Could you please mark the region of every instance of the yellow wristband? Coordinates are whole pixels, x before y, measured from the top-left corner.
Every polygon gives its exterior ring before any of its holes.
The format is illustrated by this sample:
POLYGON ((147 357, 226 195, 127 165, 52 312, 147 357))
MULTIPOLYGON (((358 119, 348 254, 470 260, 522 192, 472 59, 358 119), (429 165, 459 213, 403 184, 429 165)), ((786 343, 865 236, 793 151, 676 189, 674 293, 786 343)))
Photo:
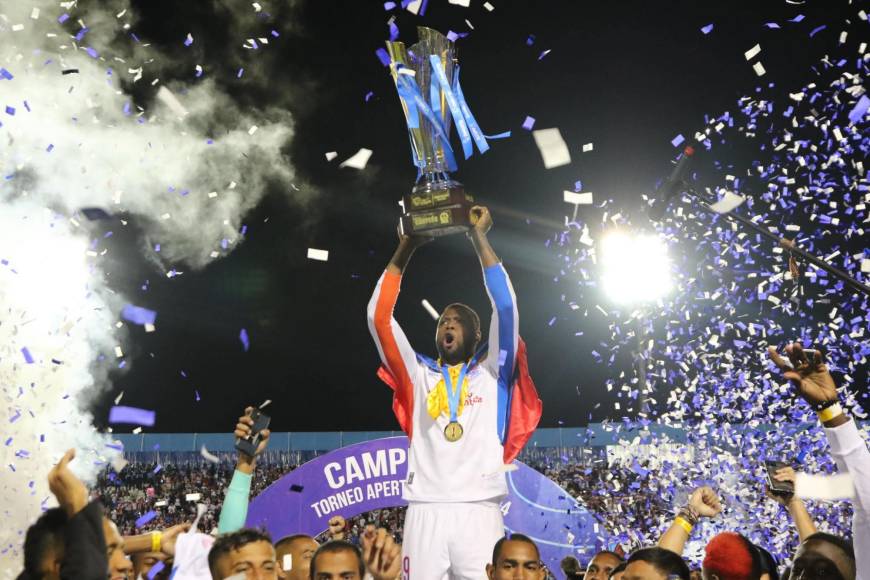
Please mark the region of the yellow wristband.
POLYGON ((679 516, 675 519, 674 523, 678 525, 683 528, 688 535, 690 535, 692 531, 693 527, 687 520, 679 516))
POLYGON ((829 421, 838 416, 843 414, 843 410, 840 404, 837 403, 818 412, 819 420, 824 423, 829 421))
POLYGON ((161 546, 162 532, 156 531, 151 533, 151 552, 161 552, 161 546))

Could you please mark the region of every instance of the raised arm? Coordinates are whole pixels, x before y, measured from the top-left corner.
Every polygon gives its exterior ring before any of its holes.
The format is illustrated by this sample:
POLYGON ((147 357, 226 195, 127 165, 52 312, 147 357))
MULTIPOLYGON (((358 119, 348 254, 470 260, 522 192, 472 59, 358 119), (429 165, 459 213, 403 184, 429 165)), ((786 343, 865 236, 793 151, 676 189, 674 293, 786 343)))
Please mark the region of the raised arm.
MULTIPOLYGON (((811 535, 818 531, 802 499, 792 493, 786 494, 777 494, 768 488, 767 496, 786 508, 797 529, 798 535, 801 542, 811 535)), ((773 478, 778 481, 791 481, 794 485, 796 478, 796 474, 793 468, 787 467, 779 470, 774 474, 773 478)))
POLYGON ((385 271, 379 280, 367 308, 367 318, 368 326, 383 364, 392 376, 396 387, 394 409, 403 419, 399 419, 403 429, 410 435, 410 418, 413 412, 413 385, 418 382, 419 367, 415 353, 402 329, 393 317, 393 312, 398 296, 403 272, 416 248, 425 243, 427 239, 405 236, 401 236, 398 246, 385 271))
POLYGON ((713 518, 722 511, 721 502, 712 488, 705 486, 694 490, 690 497, 687 505, 680 510, 668 530, 663 534, 658 543, 659 547, 669 550, 681 556, 693 529, 701 517, 713 518))
POLYGON ((855 423, 841 408, 835 383, 819 351, 805 352, 799 342, 786 346, 787 361, 772 347, 768 348, 771 359, 795 388, 796 392, 818 413, 831 449, 831 453, 841 472, 847 472, 852 476, 856 494, 853 503, 853 515, 852 530, 858 580, 867 580, 870 576, 870 452, 855 423))
MULTIPOLYGON (((247 515, 253 474, 256 466, 256 459, 266 448, 270 434, 269 429, 264 429, 261 433, 260 441, 254 455, 250 456, 240 451, 236 468, 226 494, 219 517, 218 528, 218 533, 229 533, 234 532, 244 527, 247 515)), ((247 407, 244 414, 239 418, 233 434, 238 438, 246 438, 252 435, 252 429, 254 422, 251 416, 254 407, 247 407)))
POLYGON ((492 305, 492 315, 489 332, 488 355, 483 364, 498 378, 499 390, 499 417, 498 432, 503 441, 506 434, 506 419, 509 408, 509 398, 516 361, 518 338, 518 313, 515 294, 508 276, 487 239, 487 233, 493 224, 488 208, 476 206, 471 211, 475 224, 468 234, 473 244, 483 269, 486 289, 492 305))

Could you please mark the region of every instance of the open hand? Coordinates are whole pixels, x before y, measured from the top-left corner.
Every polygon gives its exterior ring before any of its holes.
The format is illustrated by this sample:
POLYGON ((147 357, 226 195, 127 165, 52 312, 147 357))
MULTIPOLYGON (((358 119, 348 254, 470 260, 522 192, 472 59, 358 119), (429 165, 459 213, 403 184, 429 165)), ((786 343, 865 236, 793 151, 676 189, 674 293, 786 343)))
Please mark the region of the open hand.
POLYGON ((383 528, 375 530, 374 526, 368 525, 361 539, 365 567, 375 580, 395 580, 401 572, 401 545, 395 542, 392 536, 383 528))
POLYGON ((493 221, 489 209, 484 206, 473 206, 470 210, 470 220, 473 225, 473 230, 477 233, 486 235, 493 225, 493 221))
POLYGON ((161 552, 172 558, 175 554, 175 547, 178 536, 189 531, 191 524, 189 523, 178 524, 163 531, 160 541, 161 552))
POLYGON ((69 468, 69 464, 75 457, 76 449, 69 449, 55 466, 48 474, 48 482, 50 491, 54 494, 61 508, 67 513, 68 517, 72 517, 87 506, 89 493, 83 482, 75 476, 69 468))
POLYGON ((836 401, 838 397, 835 383, 819 351, 813 352, 813 361, 809 360, 800 343, 795 342, 785 347, 785 351, 788 357, 788 362, 777 352, 776 348, 772 346, 768 349, 770 358, 783 373, 783 376, 795 386, 798 393, 805 401, 814 407, 830 401, 836 401))
POLYGON ((711 518, 722 512, 722 506, 719 498, 713 489, 707 485, 694 490, 689 499, 689 506, 695 510, 700 516, 711 518))
MULTIPOLYGON (((251 415, 254 409, 253 407, 246 407, 244 415, 240 417, 234 431, 234 436, 238 438, 247 438, 253 435, 252 427, 254 426, 254 421, 251 415)), ((256 456, 258 456, 266 449, 270 434, 270 429, 265 429, 260 432, 260 442, 253 457, 248 457, 249 460, 253 460, 256 456)))

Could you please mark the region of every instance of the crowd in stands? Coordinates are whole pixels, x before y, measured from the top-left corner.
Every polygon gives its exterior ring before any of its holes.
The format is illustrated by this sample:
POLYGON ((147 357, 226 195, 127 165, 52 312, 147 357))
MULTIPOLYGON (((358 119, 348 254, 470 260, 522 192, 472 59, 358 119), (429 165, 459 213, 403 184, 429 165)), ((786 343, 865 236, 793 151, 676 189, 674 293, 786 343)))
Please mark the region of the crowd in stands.
MULTIPOLYGON (((273 539, 262 530, 244 528, 248 500, 294 467, 279 456, 256 464, 268 443, 269 431, 263 430, 253 453, 240 452, 234 469, 228 464, 132 462, 119 472, 103 476, 92 494, 68 467, 76 452, 71 449, 47 477, 60 507, 49 509, 26 533, 22 578, 130 579, 135 578, 217 579, 274 578, 328 580, 332 578, 390 580, 408 577, 401 558, 404 512, 400 509, 382 509, 347 521, 337 516, 329 520, 329 530, 317 538, 301 535, 273 539), (151 521, 142 522, 143 514, 151 514, 151 521)), ((870 452, 854 420, 840 407, 835 382, 820 359, 807 360, 798 345, 789 345, 789 362, 773 351, 772 360, 818 414, 839 472, 850 476, 853 515, 851 539, 820 532, 800 499, 803 476, 785 465, 771 472, 770 493, 790 514, 797 548, 787 561, 777 561, 763 545, 756 544, 738 530, 721 532, 707 541, 698 575, 705 580, 776 580, 788 573, 791 580, 869 580, 870 572, 870 452)), ((714 520, 724 511, 718 490, 706 485, 696 487, 674 515, 668 497, 652 483, 655 478, 638 479, 637 471, 654 471, 654 466, 636 463, 632 470, 594 457, 586 461, 539 461, 538 468, 604 519, 606 525, 665 526, 654 545, 634 548, 627 555, 621 545, 598 551, 587 563, 566 557, 559 571, 545 568, 535 541, 517 532, 493 545, 492 560, 479 575, 490 580, 559 577, 590 580, 693 580, 694 573, 683 558, 694 529, 705 520, 714 520), (610 483, 607 495, 600 491, 604 481, 610 483)), ((245 440, 253 436, 250 407, 236 425, 235 436, 245 440)))

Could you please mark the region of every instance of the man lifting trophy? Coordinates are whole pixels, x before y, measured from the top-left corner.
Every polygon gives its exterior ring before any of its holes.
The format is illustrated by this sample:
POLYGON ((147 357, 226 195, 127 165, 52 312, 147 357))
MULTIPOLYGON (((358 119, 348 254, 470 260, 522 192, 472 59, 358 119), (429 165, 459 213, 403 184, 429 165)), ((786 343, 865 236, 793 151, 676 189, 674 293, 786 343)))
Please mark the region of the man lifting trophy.
POLYGON ((399 245, 378 282, 368 306, 368 324, 383 364, 378 374, 394 390, 393 411, 410 441, 408 474, 402 496, 409 502, 403 543, 403 577, 416 580, 477 579, 483 577, 495 542, 505 534, 500 502, 507 494, 506 471, 538 424, 542 406, 528 372, 523 341, 519 338, 516 299, 508 276, 486 237, 493 223, 488 208, 475 205, 460 184, 446 174, 457 167, 449 139, 450 116, 457 127, 465 156, 470 157, 473 139, 482 153, 488 147, 464 100, 458 81, 458 68, 452 43, 434 29, 418 28, 420 42, 407 50, 400 42, 387 43, 392 60, 391 68, 408 123, 414 160, 419 172, 417 185, 405 199, 399 230, 399 245), (414 251, 431 237, 466 231, 479 259, 492 309, 488 340, 484 343, 478 314, 465 304, 453 303, 444 309, 437 322, 435 339, 438 358, 434 360, 416 352, 393 316, 402 275, 414 251))

